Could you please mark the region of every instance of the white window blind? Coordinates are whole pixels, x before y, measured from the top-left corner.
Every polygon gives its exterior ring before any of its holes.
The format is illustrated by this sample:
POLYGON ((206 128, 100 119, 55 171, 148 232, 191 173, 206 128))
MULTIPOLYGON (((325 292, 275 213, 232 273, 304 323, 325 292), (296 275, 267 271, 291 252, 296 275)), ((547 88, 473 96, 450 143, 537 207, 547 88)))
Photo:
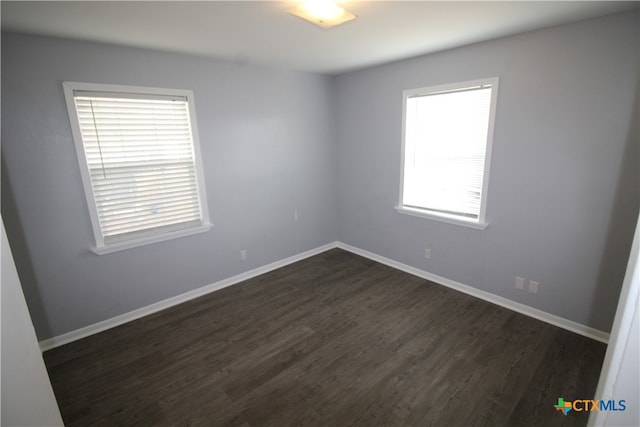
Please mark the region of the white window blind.
POLYGON ((460 219, 473 222, 484 222, 485 180, 488 175, 488 154, 492 122, 492 101, 497 79, 488 81, 467 83, 445 88, 423 89, 405 92, 405 114, 403 176, 401 192, 401 208, 413 209, 434 215, 460 219))
POLYGON ((191 121, 189 101, 186 96, 143 93, 111 92, 86 90, 73 90, 73 100, 95 208, 94 215, 98 223, 99 233, 96 239, 99 246, 164 234, 201 226, 207 223, 203 201, 191 121))

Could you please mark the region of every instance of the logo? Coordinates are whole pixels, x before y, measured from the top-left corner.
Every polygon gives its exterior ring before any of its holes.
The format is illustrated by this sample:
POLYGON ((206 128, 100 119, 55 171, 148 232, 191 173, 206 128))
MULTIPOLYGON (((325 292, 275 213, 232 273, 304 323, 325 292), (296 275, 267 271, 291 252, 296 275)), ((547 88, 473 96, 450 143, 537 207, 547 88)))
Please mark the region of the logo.
POLYGON ((626 411, 626 400, 586 400, 586 399, 570 401, 565 401, 563 397, 559 397, 556 405, 553 405, 556 410, 562 412, 565 416, 572 410, 576 412, 599 411, 626 411))
POLYGON ((562 413, 566 416, 571 409, 572 409, 572 405, 571 402, 565 402, 563 398, 559 396, 557 405, 554 405, 554 408, 559 411, 564 412, 562 413))

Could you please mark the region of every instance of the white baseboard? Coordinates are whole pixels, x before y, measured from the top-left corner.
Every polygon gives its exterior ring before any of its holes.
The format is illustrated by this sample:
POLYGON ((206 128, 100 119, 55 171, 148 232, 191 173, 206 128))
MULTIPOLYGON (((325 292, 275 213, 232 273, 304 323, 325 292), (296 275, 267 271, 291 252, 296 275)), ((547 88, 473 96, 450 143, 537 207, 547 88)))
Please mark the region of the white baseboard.
POLYGON ((608 333, 575 322, 476 288, 439 276, 362 249, 340 242, 334 242, 310 250, 254 269, 182 294, 79 329, 47 339, 40 341, 40 349, 44 351, 81 339, 182 303, 241 282, 337 247, 372 260, 478 298, 567 330, 607 344, 610 337, 608 333))
POLYGON ((162 310, 244 281, 318 254, 338 246, 336 241, 292 256, 251 270, 234 276, 152 304, 106 320, 38 342, 42 352, 89 336, 112 328, 162 310))
POLYGON ((341 242, 337 242, 337 247, 372 260, 450 288, 528 316, 567 330, 604 343, 608 343, 609 338, 609 334, 605 332, 546 312, 485 291, 448 279, 419 269, 362 249, 341 242))

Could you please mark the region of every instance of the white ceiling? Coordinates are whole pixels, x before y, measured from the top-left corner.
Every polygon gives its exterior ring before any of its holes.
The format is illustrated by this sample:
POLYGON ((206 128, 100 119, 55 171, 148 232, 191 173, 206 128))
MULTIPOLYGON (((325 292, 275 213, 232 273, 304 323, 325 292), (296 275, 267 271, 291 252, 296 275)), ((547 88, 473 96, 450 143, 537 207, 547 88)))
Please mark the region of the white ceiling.
POLYGON ((343 1, 339 3, 357 15, 359 19, 329 30, 323 30, 285 12, 296 3, 292 1, 210 1, 206 2, 164 1, 121 2, 117 1, 46 2, 22 2, 2 1, 2 30, 54 36, 187 53, 255 64, 323 73, 334 74, 503 36, 638 8, 640 2, 584 1, 551 2, 507 1, 503 2, 465 1, 343 1))

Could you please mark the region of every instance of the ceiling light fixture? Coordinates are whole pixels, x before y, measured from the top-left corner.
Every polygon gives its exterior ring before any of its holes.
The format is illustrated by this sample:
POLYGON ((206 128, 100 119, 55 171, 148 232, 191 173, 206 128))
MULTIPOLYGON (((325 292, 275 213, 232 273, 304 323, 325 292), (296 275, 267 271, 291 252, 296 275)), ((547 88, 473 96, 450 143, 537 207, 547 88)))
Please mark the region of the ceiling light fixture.
POLYGON ((354 14, 337 5, 333 0, 304 0, 297 6, 287 11, 294 15, 304 19, 322 28, 327 29, 344 23, 352 20, 356 18, 354 14))

